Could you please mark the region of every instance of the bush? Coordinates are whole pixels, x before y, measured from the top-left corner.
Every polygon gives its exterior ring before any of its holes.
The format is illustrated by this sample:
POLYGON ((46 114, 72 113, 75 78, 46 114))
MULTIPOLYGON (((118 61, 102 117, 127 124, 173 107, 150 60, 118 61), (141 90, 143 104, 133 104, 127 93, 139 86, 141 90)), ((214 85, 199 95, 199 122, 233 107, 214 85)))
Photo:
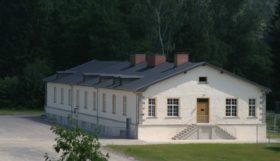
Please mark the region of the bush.
MULTIPOLYGON (((59 154, 60 154, 60 158, 56 161, 107 161, 108 157, 108 153, 107 155, 102 154, 100 151, 100 144, 96 135, 90 135, 84 131, 79 127, 75 125, 69 128, 66 128, 60 125, 54 125, 51 129, 53 133, 54 133, 58 136, 55 139, 56 143, 54 146, 55 151, 59 154)), ((45 156, 45 161, 54 161, 49 157, 47 153, 45 156)))

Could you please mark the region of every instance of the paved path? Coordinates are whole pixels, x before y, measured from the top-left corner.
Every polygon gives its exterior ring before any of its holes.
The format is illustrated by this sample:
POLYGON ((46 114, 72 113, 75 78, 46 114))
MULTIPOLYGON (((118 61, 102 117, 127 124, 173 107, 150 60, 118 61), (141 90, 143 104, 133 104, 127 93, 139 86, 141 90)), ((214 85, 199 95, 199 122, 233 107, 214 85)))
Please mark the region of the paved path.
MULTIPOLYGON (((45 153, 49 153, 51 157, 52 156, 57 156, 52 147, 55 142, 54 141, 55 136, 51 133, 50 129, 50 125, 45 122, 38 116, 0 116, 0 161, 44 161, 44 157, 45 153)), ((110 157, 109 161, 134 161, 134 159, 119 153, 111 151, 110 149, 102 148, 102 152, 109 153, 110 157)), ((102 145, 110 144, 110 139, 105 139, 102 141, 102 145)), ((111 143, 118 143, 122 140, 116 140, 111 143)))

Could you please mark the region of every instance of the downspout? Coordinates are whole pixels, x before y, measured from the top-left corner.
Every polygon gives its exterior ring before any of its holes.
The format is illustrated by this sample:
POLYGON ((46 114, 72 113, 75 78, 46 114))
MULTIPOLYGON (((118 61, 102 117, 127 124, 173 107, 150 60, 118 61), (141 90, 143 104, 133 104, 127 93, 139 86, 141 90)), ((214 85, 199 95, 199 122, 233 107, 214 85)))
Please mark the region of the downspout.
POLYGON ((96 124, 98 128, 99 122, 99 90, 100 89, 96 88, 97 91, 96 98, 97 96, 96 101, 96 113, 97 111, 96 116, 96 124))
POLYGON ((73 98, 74 96, 74 90, 73 85, 70 84, 71 90, 71 119, 75 118, 74 117, 73 115, 74 113, 73 109, 74 110, 73 106, 74 102, 73 100, 75 99, 73 98))

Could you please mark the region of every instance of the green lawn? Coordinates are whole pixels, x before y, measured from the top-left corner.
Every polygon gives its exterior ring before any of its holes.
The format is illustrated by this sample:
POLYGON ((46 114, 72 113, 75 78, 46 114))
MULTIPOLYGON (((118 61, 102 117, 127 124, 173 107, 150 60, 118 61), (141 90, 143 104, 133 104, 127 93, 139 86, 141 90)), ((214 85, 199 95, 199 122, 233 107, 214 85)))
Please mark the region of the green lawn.
POLYGON ((30 114, 35 115, 39 115, 44 113, 44 111, 43 110, 33 109, 10 109, 4 108, 6 109, 0 109, 0 115, 28 115, 30 114))
POLYGON ((144 161, 280 161, 280 144, 165 144, 163 145, 109 145, 109 148, 126 154, 134 157, 137 159, 144 161))

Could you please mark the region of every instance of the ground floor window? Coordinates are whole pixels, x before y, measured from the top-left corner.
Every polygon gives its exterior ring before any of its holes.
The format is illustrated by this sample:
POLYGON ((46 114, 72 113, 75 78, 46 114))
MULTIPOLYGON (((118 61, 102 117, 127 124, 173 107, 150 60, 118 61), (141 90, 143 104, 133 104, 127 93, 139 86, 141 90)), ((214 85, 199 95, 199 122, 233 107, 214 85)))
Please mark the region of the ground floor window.
POLYGON ((256 116, 256 100, 254 99, 249 99, 249 116, 256 116))
POLYGON ((175 98, 171 98, 167 99, 167 116, 179 116, 179 99, 175 98))
POLYGON ((123 115, 125 116, 127 113, 127 97, 125 96, 123 96, 123 115))
POLYGON ((237 99, 226 99, 226 116, 237 116, 237 99))
POLYGON ((148 116, 155 117, 156 107, 156 99, 155 98, 151 98, 147 101, 149 101, 148 112, 148 116))

